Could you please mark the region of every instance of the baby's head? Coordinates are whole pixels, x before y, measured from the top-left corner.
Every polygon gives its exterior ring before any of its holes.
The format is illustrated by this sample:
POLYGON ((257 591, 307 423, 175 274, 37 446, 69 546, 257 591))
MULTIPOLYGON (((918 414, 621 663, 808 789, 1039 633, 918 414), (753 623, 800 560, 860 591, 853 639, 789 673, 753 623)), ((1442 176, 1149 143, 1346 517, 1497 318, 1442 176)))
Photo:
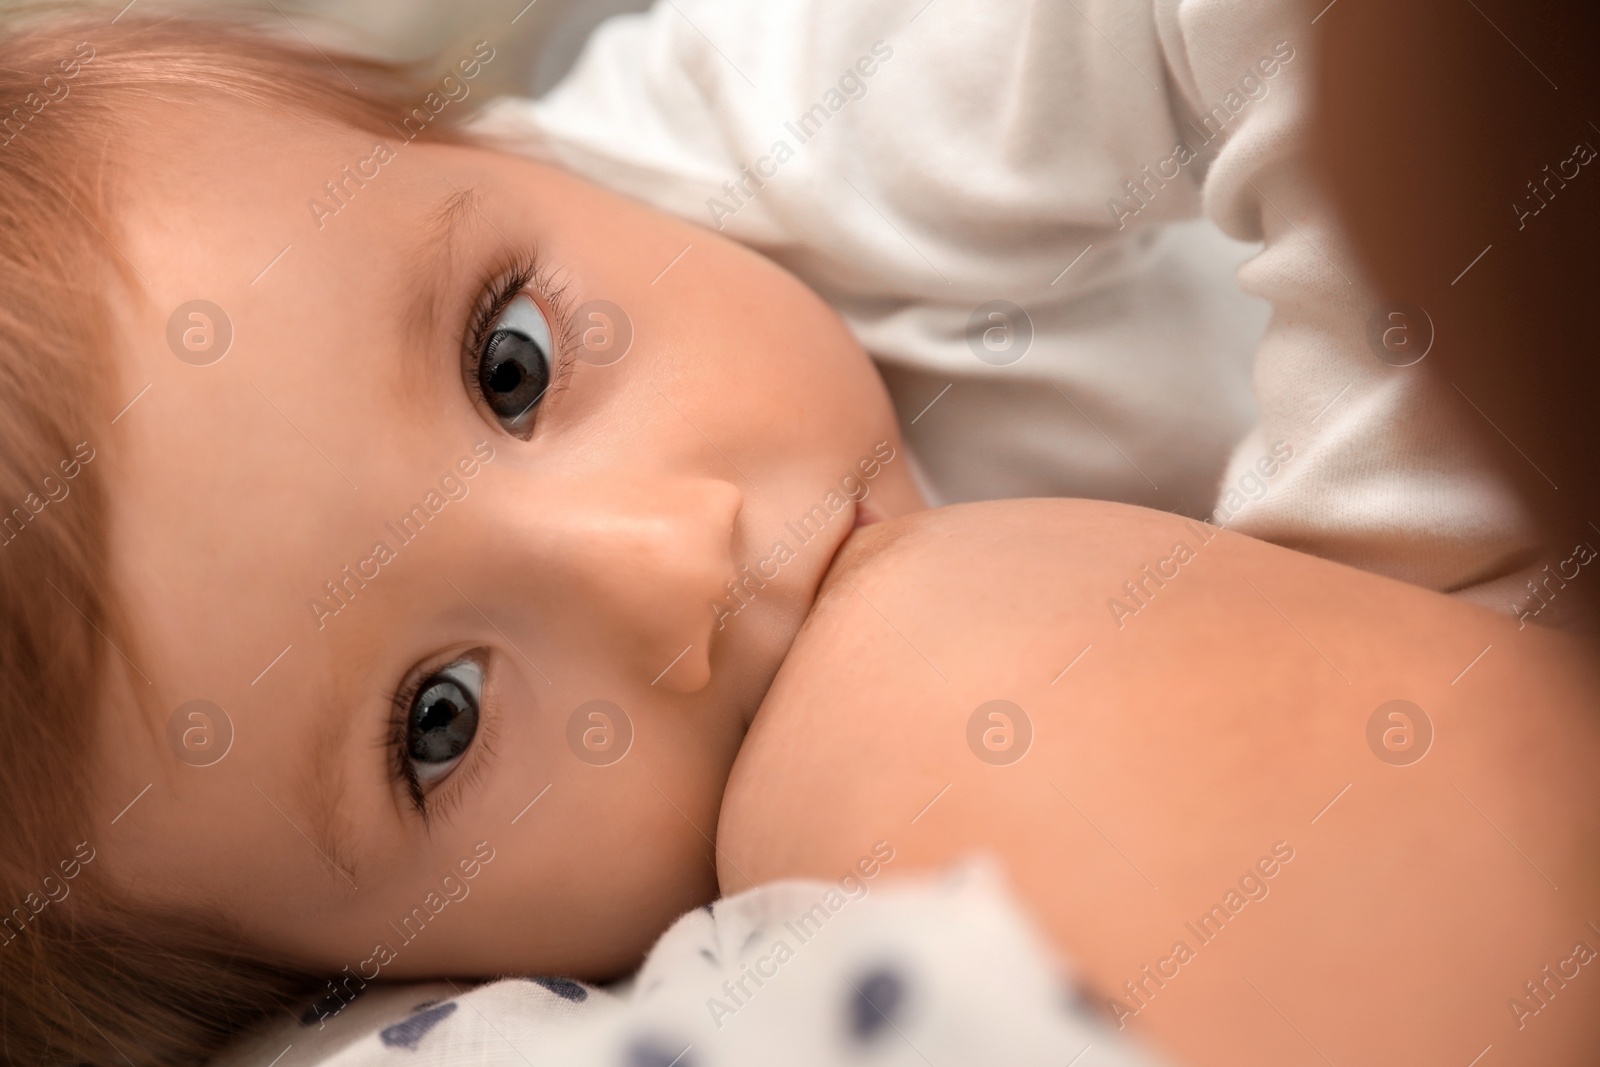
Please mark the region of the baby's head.
POLYGON ((137 9, 8 28, 0 45, 0 356, 3 630, 0 640, 0 797, 3 1037, 12 1058, 132 1063, 193 1061, 251 1013, 321 989, 329 1012, 371 979, 550 971, 599 978, 625 971, 674 916, 716 894, 714 837, 722 791, 744 732, 866 494, 881 515, 918 507, 887 398, 866 356, 817 297, 760 256, 555 170, 475 143, 456 129, 494 42, 467 49, 431 79, 195 22, 140 19, 137 9))

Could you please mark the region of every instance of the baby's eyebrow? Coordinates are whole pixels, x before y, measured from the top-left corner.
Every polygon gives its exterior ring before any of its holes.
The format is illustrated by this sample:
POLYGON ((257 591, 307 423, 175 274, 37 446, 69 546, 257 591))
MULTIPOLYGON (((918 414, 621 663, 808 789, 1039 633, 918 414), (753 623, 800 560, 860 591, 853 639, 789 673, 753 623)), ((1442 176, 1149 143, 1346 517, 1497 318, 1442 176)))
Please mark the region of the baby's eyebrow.
POLYGON ((298 785, 299 808, 308 816, 310 828, 306 838, 338 876, 356 889, 354 852, 344 817, 344 796, 349 783, 344 764, 348 758, 349 742, 357 715, 349 701, 340 699, 325 707, 311 747, 312 756, 298 785))
POLYGON ((407 337, 424 340, 431 339, 444 311, 443 306, 450 288, 439 284, 439 279, 452 274, 461 237, 476 215, 480 215, 481 192, 476 185, 461 189, 451 184, 452 191, 427 215, 420 237, 408 259, 409 284, 404 288, 407 337))

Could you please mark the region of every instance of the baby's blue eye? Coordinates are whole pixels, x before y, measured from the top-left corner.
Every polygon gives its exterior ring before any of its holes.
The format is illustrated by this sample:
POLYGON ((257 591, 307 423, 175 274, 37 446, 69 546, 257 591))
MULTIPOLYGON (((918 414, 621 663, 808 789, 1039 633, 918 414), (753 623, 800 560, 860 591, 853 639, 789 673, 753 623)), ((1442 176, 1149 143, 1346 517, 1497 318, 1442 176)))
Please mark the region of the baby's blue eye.
POLYGON ((424 680, 412 701, 407 716, 405 743, 407 761, 418 785, 424 788, 446 776, 469 748, 477 732, 484 679, 483 666, 475 659, 463 659, 439 670, 424 680))
POLYGON ((479 358, 477 381, 483 398, 507 432, 522 435, 532 423, 534 413, 551 383, 553 343, 548 321, 536 301, 526 293, 515 297, 494 321, 479 358))

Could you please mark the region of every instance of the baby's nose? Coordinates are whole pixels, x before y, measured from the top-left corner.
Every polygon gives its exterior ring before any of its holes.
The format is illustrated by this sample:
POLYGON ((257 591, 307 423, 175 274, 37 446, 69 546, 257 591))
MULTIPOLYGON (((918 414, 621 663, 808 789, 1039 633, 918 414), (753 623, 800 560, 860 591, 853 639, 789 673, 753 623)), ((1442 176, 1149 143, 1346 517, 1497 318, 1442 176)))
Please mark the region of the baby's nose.
POLYGON ((709 648, 714 616, 711 608, 731 573, 736 522, 743 503, 743 493, 728 482, 707 478, 595 483, 565 508, 559 521, 557 564, 603 633, 615 636, 613 652, 637 661, 640 670, 652 676, 643 680, 675 691, 692 692, 710 680, 709 648))

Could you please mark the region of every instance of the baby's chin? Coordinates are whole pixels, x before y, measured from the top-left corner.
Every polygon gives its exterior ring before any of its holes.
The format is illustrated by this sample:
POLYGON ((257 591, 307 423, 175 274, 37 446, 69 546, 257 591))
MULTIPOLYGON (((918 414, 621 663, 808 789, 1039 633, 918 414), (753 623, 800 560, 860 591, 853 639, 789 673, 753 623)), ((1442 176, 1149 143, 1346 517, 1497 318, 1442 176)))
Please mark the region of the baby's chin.
POLYGON ((796 597, 787 602, 766 604, 767 610, 758 614, 746 612, 727 624, 744 628, 746 632, 737 652, 730 651, 723 663, 713 665, 714 674, 723 673, 724 693, 734 694, 738 705, 735 710, 743 731, 748 730, 791 649, 804 627, 812 606, 808 599, 796 597))

